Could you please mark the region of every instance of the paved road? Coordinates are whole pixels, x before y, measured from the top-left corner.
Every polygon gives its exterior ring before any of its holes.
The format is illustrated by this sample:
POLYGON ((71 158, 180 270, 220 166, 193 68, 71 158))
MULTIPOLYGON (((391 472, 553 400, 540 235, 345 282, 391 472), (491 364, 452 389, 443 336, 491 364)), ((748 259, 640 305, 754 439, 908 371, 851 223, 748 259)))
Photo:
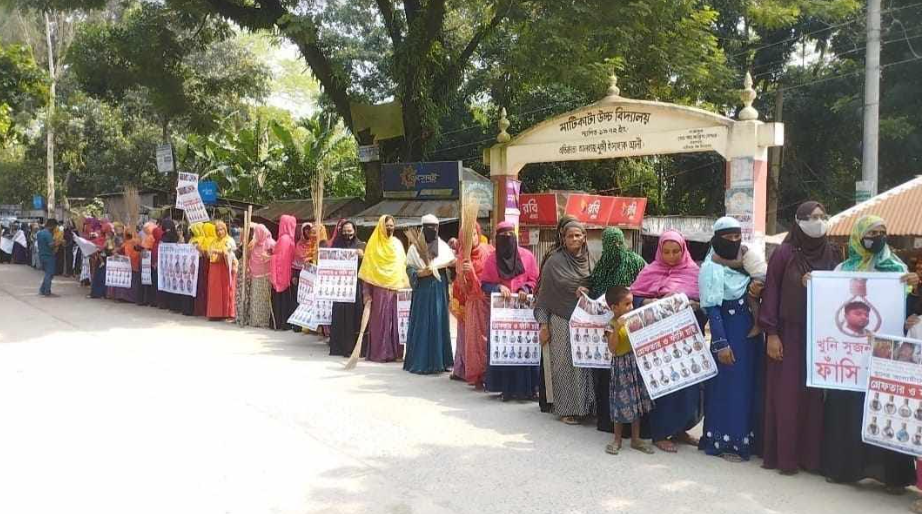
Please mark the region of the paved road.
POLYGON ((589 426, 569 427, 540 412, 535 404, 505 403, 446 378, 409 375, 396 365, 361 364, 356 372, 343 372, 341 359, 328 357, 325 345, 308 336, 241 329, 229 324, 187 318, 153 309, 83 298, 85 292, 72 282, 56 279, 54 289, 62 297, 47 299, 37 296, 40 273, 22 266, 2 265, 0 277, 0 512, 12 514, 50 513, 136 514, 388 513, 392 514, 669 512, 678 513, 835 513, 905 512, 915 493, 893 498, 874 485, 858 487, 828 485, 818 476, 785 477, 760 469, 758 461, 732 465, 684 447, 678 455, 644 455, 628 451, 614 458, 603 453, 608 437, 589 426))

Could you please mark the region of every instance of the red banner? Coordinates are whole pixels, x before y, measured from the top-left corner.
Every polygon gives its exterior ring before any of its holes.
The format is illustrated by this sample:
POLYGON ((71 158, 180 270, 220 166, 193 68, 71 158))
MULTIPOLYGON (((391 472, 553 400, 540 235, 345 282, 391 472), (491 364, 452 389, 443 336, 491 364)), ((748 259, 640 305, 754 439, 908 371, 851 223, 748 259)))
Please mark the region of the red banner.
POLYGON ((641 227, 647 202, 647 198, 637 198, 615 197, 613 206, 608 221, 608 225, 614 226, 641 227))
POLYGON ((579 222, 595 225, 608 225, 609 220, 616 198, 612 197, 580 194, 569 194, 565 210, 566 214, 575 217, 579 222))
POLYGON ((550 194, 521 194, 519 198, 519 206, 521 213, 519 222, 523 225, 548 226, 556 226, 558 221, 557 214, 557 206, 556 195, 552 193, 550 194))

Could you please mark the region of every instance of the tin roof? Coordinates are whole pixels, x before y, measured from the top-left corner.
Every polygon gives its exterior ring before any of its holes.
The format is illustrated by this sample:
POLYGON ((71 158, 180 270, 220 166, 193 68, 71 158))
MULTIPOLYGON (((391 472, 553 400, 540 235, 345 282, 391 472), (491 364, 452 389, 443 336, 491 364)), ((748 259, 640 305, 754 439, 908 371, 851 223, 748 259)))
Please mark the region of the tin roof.
MULTIPOLYGON (((394 217, 398 228, 421 225, 420 218, 427 214, 433 214, 443 223, 457 221, 460 217, 458 200, 403 200, 387 199, 355 215, 356 223, 361 226, 375 226, 381 215, 389 215, 394 217)), ((491 212, 486 209, 479 209, 478 218, 489 218, 491 212)))
MULTIPOLYGON (((255 216, 277 222, 282 215, 286 214, 294 216, 299 221, 314 220, 314 209, 312 199, 278 200, 254 213, 255 216)), ((340 198, 325 198, 323 202, 323 220, 352 217, 357 212, 364 208, 364 201, 357 197, 344 197, 340 198)))
POLYGON ((892 236, 922 236, 922 216, 918 213, 922 204, 922 175, 913 179, 833 216, 830 220, 828 235, 833 236, 849 236, 855 224, 862 216, 870 214, 881 217, 886 221, 887 233, 892 236))

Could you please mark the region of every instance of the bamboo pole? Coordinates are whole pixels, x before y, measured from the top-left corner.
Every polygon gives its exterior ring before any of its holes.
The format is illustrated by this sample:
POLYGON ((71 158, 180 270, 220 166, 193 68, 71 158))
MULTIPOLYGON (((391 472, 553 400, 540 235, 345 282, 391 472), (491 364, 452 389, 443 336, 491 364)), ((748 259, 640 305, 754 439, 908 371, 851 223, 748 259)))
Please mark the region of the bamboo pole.
POLYGON ((252 206, 248 206, 248 210, 244 215, 243 237, 241 242, 243 247, 241 262, 241 269, 237 272, 241 274, 241 291, 237 292, 242 295, 242 305, 247 305, 246 301, 248 296, 248 290, 247 277, 248 265, 247 267, 249 249, 250 233, 250 228, 252 212, 252 206))

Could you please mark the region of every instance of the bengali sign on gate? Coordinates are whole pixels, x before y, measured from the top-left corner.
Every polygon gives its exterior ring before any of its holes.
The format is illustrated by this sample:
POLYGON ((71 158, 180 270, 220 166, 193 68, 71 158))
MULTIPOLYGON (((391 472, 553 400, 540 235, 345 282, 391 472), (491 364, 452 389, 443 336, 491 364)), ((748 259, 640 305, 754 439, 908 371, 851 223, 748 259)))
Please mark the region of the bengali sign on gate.
POLYGON ((621 321, 627 329, 638 367, 650 397, 655 399, 710 379, 718 373, 715 361, 685 294, 677 294, 649 304, 622 317, 621 321))
POLYGON ((106 279, 105 284, 107 287, 120 288, 131 288, 132 272, 130 258, 123 256, 112 256, 107 258, 106 265, 106 279))
POLYGON ((397 292, 397 305, 396 303, 399 338, 399 344, 406 345, 408 333, 410 312, 412 301, 412 289, 402 289, 397 292))
POLYGON ((871 337, 873 349, 868 368, 868 381, 862 427, 862 440, 866 443, 922 458, 922 341, 892 336, 876 335, 871 337))
POLYGON ((317 299, 343 303, 355 303, 356 297, 358 262, 358 251, 353 249, 320 248, 318 253, 319 257, 317 269, 317 299))
POLYGON ((539 339, 539 333, 540 327, 534 316, 534 297, 530 294, 524 302, 520 301, 518 295, 514 295, 508 298, 499 293, 492 293, 490 299, 491 304, 489 344, 490 358, 490 365, 497 366, 538 366, 540 362, 541 346, 539 339))
POLYGON ((593 300, 584 294, 578 302, 569 323, 569 330, 572 359, 574 367, 593 368, 611 368, 611 354, 607 342, 606 331, 613 316, 603 297, 593 300))
POLYGON ((864 391, 868 382, 868 363, 871 352, 871 345, 868 340, 868 334, 902 334, 905 320, 905 285, 900 280, 902 273, 817 271, 812 273, 808 288, 807 344, 807 386, 819 388, 864 391))
POLYGON ((200 253, 193 244, 160 243, 158 251, 158 290, 163 292, 195 297, 197 293, 199 260, 200 253))

